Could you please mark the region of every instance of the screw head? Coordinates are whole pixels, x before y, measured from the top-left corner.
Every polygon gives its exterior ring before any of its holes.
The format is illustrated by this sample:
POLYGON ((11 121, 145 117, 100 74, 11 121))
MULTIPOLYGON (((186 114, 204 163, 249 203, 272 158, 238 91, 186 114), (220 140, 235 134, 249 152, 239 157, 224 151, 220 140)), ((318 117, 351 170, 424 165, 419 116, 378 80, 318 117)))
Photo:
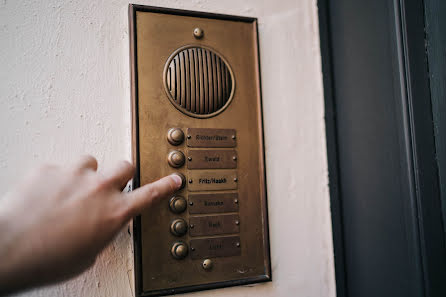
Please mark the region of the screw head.
POLYGON ((237 160, 237 156, 233 156, 233 160, 236 161, 237 160))
POLYGON ((237 247, 240 247, 240 243, 238 241, 236 244, 237 247))
POLYGON ((190 184, 194 182, 193 181, 192 179, 188 179, 190 180, 188 181, 190 184))
POLYGON ((234 178, 234 182, 237 182, 239 180, 236 178, 234 178))
POLYGON ((240 223, 239 220, 236 220, 235 223, 237 225, 241 224, 240 223))
POLYGON ((189 156, 188 159, 188 161, 192 161, 192 157, 189 156))
POLYGON ((236 139, 236 136, 234 135, 232 135, 232 139, 236 140, 234 139, 236 139))
POLYGON ((187 139, 191 139, 191 135, 187 135, 187 139))
POLYGON ((238 199, 236 199, 235 198, 234 203, 238 204, 238 199))
POLYGON ((203 29, 202 29, 198 27, 194 29, 193 34, 195 38, 200 39, 204 36, 204 32, 203 29))
POLYGON ((208 259, 205 259, 202 264, 202 268, 207 271, 208 271, 212 270, 213 264, 212 260, 208 259))

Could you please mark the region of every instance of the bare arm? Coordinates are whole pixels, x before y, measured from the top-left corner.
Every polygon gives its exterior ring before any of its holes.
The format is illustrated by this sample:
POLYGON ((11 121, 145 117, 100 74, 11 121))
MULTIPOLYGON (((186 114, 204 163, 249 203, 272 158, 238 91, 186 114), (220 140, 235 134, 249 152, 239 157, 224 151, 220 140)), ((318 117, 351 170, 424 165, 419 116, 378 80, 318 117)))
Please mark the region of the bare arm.
POLYGON ((23 289, 67 279, 80 273, 93 264, 97 256, 129 220, 143 209, 148 208, 159 199, 172 195, 181 186, 181 179, 177 176, 168 176, 129 193, 122 193, 122 189, 133 176, 135 168, 129 163, 124 161, 118 164, 114 170, 104 174, 97 173, 97 161, 92 157, 84 157, 74 167, 66 168, 54 166, 43 166, 27 177, 20 187, 0 200, 0 295, 23 289))

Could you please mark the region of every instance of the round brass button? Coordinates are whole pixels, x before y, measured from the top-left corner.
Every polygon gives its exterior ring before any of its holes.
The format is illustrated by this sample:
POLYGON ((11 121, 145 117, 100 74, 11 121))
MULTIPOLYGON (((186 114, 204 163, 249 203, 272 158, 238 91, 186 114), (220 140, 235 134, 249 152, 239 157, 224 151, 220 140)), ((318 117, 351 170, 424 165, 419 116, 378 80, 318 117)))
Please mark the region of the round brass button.
POLYGON ((208 259, 205 259, 202 264, 203 269, 207 271, 208 271, 212 270, 213 264, 212 260, 208 259))
POLYGON ((182 173, 176 172, 172 174, 178 175, 181 178, 182 182, 182 184, 180 190, 184 188, 186 184, 186 178, 182 173))
POLYGON ((170 229, 172 234, 176 236, 182 236, 187 233, 187 229, 188 227, 186 221, 183 219, 175 219, 171 224, 170 229))
POLYGON ((185 155, 180 151, 178 151, 174 150, 176 151, 171 151, 168 155, 168 161, 169 165, 175 168, 177 168, 183 166, 185 162, 185 155))
POLYGON ((185 211, 187 207, 187 201, 181 196, 175 196, 170 199, 169 204, 170 210, 175 213, 181 213, 185 211))
POLYGON ((185 136, 182 130, 178 128, 171 128, 168 132, 167 138, 169 143, 176 146, 181 144, 182 143, 183 143, 185 136))
POLYGON ((177 242, 172 245, 171 252, 172 256, 176 259, 181 259, 185 258, 188 254, 188 247, 185 243, 181 242, 177 242))

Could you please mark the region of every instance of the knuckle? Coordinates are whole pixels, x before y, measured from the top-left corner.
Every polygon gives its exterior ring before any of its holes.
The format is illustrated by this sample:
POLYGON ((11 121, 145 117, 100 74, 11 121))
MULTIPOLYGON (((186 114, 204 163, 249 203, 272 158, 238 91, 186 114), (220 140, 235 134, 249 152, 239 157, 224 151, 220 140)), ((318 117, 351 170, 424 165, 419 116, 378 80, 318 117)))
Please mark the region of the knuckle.
POLYGON ((123 169, 127 172, 131 172, 133 173, 135 169, 134 165, 129 162, 124 160, 125 161, 121 161, 121 164, 120 164, 123 169))
POLYGON ((111 185, 111 181, 108 179, 102 176, 99 176, 93 180, 93 181, 91 182, 95 184, 95 188, 97 192, 101 192, 110 189, 111 185))

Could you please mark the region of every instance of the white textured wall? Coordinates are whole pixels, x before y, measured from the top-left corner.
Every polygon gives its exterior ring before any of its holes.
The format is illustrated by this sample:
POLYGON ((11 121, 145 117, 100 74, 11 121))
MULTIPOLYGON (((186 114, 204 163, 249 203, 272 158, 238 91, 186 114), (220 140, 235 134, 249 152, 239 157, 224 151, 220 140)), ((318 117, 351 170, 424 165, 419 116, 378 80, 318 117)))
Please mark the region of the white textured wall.
MULTIPOLYGON (((130 125, 127 0, 90 1, 56 0, 0 0, 0 195, 21 177, 28 168, 47 160, 66 163, 81 154, 90 153, 96 156, 103 167, 111 166, 117 159, 130 158, 130 125)), ((321 69, 316 0, 206 0, 164 1, 158 0, 138 2, 153 5, 259 17, 259 23, 263 92, 273 282, 253 286, 237 287, 191 294, 182 296, 231 296, 282 297, 286 296, 325 297, 335 296, 335 289, 326 157, 321 69)), ((66 283, 25 293, 21 296, 35 297, 40 296, 90 296, 125 297, 133 295, 133 260, 130 236, 125 229, 99 258, 95 266, 84 274, 66 283)))

